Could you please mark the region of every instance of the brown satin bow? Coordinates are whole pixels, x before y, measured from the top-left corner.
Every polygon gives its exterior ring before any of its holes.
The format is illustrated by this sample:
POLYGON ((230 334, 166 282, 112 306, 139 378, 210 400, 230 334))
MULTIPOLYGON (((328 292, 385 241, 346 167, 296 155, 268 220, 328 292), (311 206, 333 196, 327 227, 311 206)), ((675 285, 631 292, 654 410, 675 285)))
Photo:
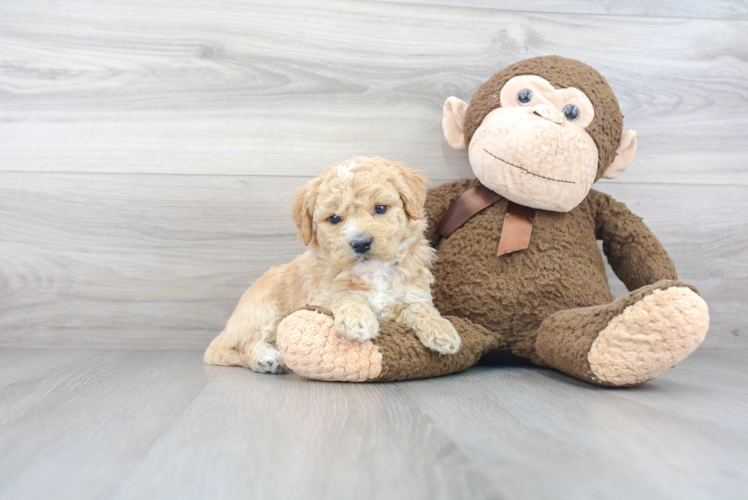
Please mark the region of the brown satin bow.
MULTIPOLYGON (((437 224, 436 233, 446 238, 474 215, 486 208, 503 199, 503 197, 482 185, 478 185, 462 193, 442 216, 437 224)), ((532 232, 535 209, 516 204, 510 201, 508 203, 498 248, 497 256, 499 256, 528 248, 532 232)))

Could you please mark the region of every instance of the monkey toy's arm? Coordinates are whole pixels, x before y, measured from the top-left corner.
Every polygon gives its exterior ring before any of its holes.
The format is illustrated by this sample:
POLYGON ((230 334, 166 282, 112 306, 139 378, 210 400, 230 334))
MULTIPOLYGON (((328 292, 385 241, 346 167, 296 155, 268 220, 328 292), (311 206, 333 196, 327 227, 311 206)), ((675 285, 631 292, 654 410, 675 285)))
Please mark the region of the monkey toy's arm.
POLYGON ((626 286, 631 291, 664 279, 677 280, 677 274, 673 263, 663 246, 639 217, 634 214, 622 203, 605 194, 591 190, 588 197, 596 211, 596 238, 603 240, 603 250, 616 275, 626 286))
POLYGON ((428 190, 425 206, 426 215, 428 220, 428 225, 425 236, 432 246, 436 246, 439 237, 435 233, 436 227, 441 217, 461 194, 470 188, 480 183, 475 179, 465 179, 444 184, 428 190))

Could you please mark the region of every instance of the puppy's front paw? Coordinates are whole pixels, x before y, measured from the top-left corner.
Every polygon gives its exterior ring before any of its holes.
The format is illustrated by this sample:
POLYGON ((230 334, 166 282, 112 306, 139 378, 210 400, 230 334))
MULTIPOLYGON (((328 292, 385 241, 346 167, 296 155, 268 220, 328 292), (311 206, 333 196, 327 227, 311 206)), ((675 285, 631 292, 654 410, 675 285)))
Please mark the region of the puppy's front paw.
POLYGON ((454 354, 458 352, 461 346, 461 338, 452 324, 447 320, 443 318, 429 318, 418 322, 413 328, 416 335, 425 347, 442 354, 454 354))
POLYGON ((373 312, 367 307, 352 308, 336 316, 335 321, 335 327, 340 334, 348 339, 362 342, 376 337, 379 333, 379 323, 373 312))

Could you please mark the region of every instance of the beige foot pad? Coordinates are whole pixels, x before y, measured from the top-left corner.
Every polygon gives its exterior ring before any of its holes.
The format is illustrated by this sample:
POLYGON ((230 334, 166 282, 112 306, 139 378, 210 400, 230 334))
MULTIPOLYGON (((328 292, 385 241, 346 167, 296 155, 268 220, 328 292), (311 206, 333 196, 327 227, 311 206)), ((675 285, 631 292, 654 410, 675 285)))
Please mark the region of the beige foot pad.
POLYGON ((279 325, 277 331, 277 345, 287 366, 297 374, 311 379, 333 381, 362 382, 377 378, 382 373, 382 356, 377 347, 370 340, 365 342, 353 341, 344 338, 335 330, 333 317, 311 310, 299 310, 285 318, 279 325))
POLYGON ((701 297, 688 287, 672 287, 654 291, 637 302, 625 308, 622 313, 611 320, 593 343, 588 355, 589 366, 596 377, 608 384, 619 386, 635 385, 657 377, 684 359, 698 347, 706 335, 709 325, 709 317, 707 305, 701 297))

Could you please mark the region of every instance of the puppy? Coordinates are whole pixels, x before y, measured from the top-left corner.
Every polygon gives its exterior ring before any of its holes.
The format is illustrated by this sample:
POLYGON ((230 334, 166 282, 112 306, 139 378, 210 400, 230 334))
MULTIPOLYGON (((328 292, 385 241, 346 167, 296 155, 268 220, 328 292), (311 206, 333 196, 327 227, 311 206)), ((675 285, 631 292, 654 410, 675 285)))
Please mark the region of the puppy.
POLYGON ((451 323, 441 317, 432 302, 430 286, 434 279, 429 269, 436 255, 423 235, 427 225, 423 208, 426 196, 425 179, 396 163, 380 158, 356 158, 330 167, 324 173, 297 191, 292 211, 301 241, 308 246, 307 251, 289 264, 272 268, 247 290, 222 333, 215 338, 206 351, 204 359, 207 364, 245 366, 256 372, 279 373, 284 371, 284 363, 275 345, 277 326, 285 316, 306 305, 320 306, 333 312, 337 331, 350 340, 365 341, 379 335, 379 321, 394 321, 410 326, 424 346, 443 354, 457 353, 462 341, 451 323))

